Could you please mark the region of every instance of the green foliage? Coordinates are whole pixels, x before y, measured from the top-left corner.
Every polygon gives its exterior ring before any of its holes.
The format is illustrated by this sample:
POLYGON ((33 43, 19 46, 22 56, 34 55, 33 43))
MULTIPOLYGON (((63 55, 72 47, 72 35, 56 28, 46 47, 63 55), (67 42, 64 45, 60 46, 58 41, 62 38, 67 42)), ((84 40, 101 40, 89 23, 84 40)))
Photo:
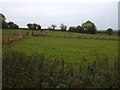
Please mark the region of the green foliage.
POLYGON ((69 27, 69 32, 76 32, 81 33, 94 34, 96 33, 96 28, 95 24, 90 21, 88 21, 84 23, 83 22, 82 26, 79 26, 79 25, 76 27, 72 26, 74 27, 69 27))
POLYGON ((37 25, 37 30, 41 30, 41 26, 39 25, 37 25))
POLYGON ((76 32, 80 33, 84 33, 83 27, 81 26, 77 26, 76 28, 76 32))
POLYGON ((6 19, 6 18, 1 12, 0 14, 0 21, 5 21, 6 19))
POLYGON ((8 23, 8 28, 11 29, 18 29, 20 27, 16 24, 13 23, 15 22, 8 22, 7 25, 8 23))
MULTIPOLYGON (((6 21, 4 20, 6 20, 5 16, 1 13, 0 14, 0 25, 2 25, 2 29, 7 29, 8 27, 8 25, 6 21)), ((1 28, 1 27, 0 26, 0 28, 1 28)))
POLYGON ((76 32, 81 33, 85 33, 84 28, 83 30, 82 26, 73 27, 75 26, 71 27, 70 26, 68 31, 71 32, 76 32))
POLYGON ((108 35, 112 35, 113 31, 113 29, 112 28, 108 28, 106 32, 107 32, 108 35))
POLYGON ((61 31, 66 31, 67 30, 67 26, 63 24, 60 25, 61 31))
POLYGON ((31 24, 32 23, 28 23, 27 25, 30 30, 41 30, 41 26, 40 25, 35 23, 31 24))
POLYGON ((14 22, 8 22, 8 23, 9 26, 8 26, 11 30, 14 26, 14 22))
POLYGON ((86 33, 91 34, 95 34, 96 32, 96 26, 94 25, 95 24, 90 21, 88 21, 84 23, 83 22, 82 26, 86 33))
POLYGON ((77 29, 73 26, 74 27, 69 27, 69 32, 75 32, 76 30, 77 29))
POLYGON ((37 29, 37 24, 35 23, 33 23, 33 29, 37 29))
POLYGON ((0 14, 0 24, 2 25, 2 29, 18 29, 20 27, 16 24, 13 23, 15 22, 8 22, 8 23, 5 21, 6 19, 4 15, 2 14, 0 14))
POLYGON ((29 29, 33 29, 33 25, 30 23, 28 24, 27 25, 29 29))
POLYGON ((57 26, 53 24, 51 25, 53 32, 57 26))
POLYGON ((118 59, 113 59, 114 62, 112 66, 111 66, 109 61, 108 58, 103 57, 102 59, 98 58, 96 59, 100 59, 99 61, 97 60, 94 61, 85 65, 86 61, 79 66, 79 64, 76 65, 72 63, 67 63, 62 59, 57 59, 59 58, 53 59, 38 55, 37 53, 34 54, 29 56, 23 53, 12 51, 8 52, 3 54, 3 59, 2 63, 3 69, 2 78, 3 76, 2 82, 3 88, 118 88, 119 86, 119 81, 117 76, 116 75, 118 71, 116 64, 118 59))
POLYGON ((2 29, 8 29, 8 25, 7 22, 3 20, 1 26, 2 24, 2 29))

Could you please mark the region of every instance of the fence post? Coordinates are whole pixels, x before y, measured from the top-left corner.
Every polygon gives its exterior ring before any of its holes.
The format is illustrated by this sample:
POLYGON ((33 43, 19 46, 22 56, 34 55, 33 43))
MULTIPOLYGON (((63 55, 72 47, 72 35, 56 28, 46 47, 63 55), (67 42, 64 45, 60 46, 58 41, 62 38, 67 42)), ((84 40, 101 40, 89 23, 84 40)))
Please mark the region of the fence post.
POLYGON ((33 30, 32 32, 32 37, 33 35, 33 30))
POLYGON ((26 34, 28 37, 28 32, 26 34))

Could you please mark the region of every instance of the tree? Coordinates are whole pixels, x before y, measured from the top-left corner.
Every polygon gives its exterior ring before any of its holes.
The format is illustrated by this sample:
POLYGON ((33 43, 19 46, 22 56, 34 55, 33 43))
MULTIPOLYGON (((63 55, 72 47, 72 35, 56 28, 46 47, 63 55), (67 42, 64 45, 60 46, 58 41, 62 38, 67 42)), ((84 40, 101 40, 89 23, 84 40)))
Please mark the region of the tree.
POLYGON ((8 29, 8 25, 6 21, 2 21, 2 24, 0 23, 2 25, 2 29, 8 29))
POLYGON ((1 28, 3 29, 7 29, 8 27, 8 25, 6 21, 4 20, 6 20, 5 16, 1 13, 0 14, 0 25, 2 25, 1 28))
POLYGON ((0 24, 2 25, 2 29, 9 29, 7 28, 14 29, 18 29, 20 27, 16 24, 13 23, 15 22, 8 22, 8 23, 5 21, 6 19, 4 15, 0 13, 0 24))
POLYGON ((30 23, 27 24, 28 28, 32 30, 33 29, 33 25, 30 23))
POLYGON ((96 26, 94 25, 95 24, 90 21, 88 21, 82 24, 83 31, 84 29, 86 33, 91 34, 95 34, 96 32, 96 26))
POLYGON ((51 31, 52 30, 52 26, 49 26, 47 29, 51 31))
POLYGON ((1 21, 5 21, 6 20, 5 16, 1 13, 0 12, 0 17, 1 21))
POLYGON ((38 25, 35 23, 33 23, 33 29, 35 29, 36 30, 38 25))
POLYGON ((106 32, 107 32, 108 35, 112 35, 113 29, 112 28, 108 28, 106 32))
POLYGON ((16 24, 14 24, 14 29, 18 29, 20 27, 16 24))
POLYGON ((67 30, 67 26, 63 24, 60 25, 61 31, 66 31, 67 30))
POLYGON ((82 26, 77 26, 76 28, 76 32, 80 33, 84 33, 84 28, 83 30, 82 26))
POLYGON ((81 25, 80 27, 79 24, 77 27, 71 26, 73 27, 69 27, 69 31, 72 32, 84 33, 84 31, 81 25))
POLYGON ((8 28, 13 29, 14 27, 14 22, 8 22, 8 28))
POLYGON ((41 26, 40 25, 35 23, 31 24, 32 23, 28 23, 27 26, 30 30, 41 30, 41 26))
POLYGON ((76 30, 77 29, 73 26, 71 27, 69 27, 68 31, 71 32, 75 32, 76 30))
POLYGON ((41 26, 39 25, 37 25, 37 30, 41 30, 41 26))
POLYGON ((8 28, 13 29, 18 29, 20 27, 16 24, 13 23, 15 22, 8 22, 7 25, 8 23, 8 28))
POLYGON ((52 24, 51 26, 53 31, 54 31, 57 26, 52 24))

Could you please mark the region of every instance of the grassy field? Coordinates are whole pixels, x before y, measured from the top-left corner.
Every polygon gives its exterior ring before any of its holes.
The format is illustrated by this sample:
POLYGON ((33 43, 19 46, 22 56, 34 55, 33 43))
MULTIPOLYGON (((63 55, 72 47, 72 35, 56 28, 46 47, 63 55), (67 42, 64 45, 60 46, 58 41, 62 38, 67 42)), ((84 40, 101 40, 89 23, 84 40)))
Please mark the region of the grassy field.
POLYGON ((93 60, 98 56, 102 57, 104 55, 110 58, 117 58, 118 52, 118 42, 116 41, 97 40, 80 39, 76 39, 72 38, 72 39, 67 38, 63 38, 45 37, 41 37, 37 36, 39 37, 32 37, 21 41, 17 41, 10 44, 11 45, 3 46, 3 53, 4 51, 7 52, 12 50, 16 51, 23 52, 29 55, 34 53, 38 53, 47 57, 56 58, 64 58, 65 61, 78 62, 76 63, 81 62, 82 59, 86 59, 89 63, 90 60, 93 60))
POLYGON ((93 34, 86 34, 80 33, 68 32, 64 32, 58 31, 54 32, 50 31, 52 32, 47 31, 49 32, 45 31, 47 32, 42 32, 49 35, 58 36, 65 36, 63 35, 75 37, 81 36, 86 37, 97 37, 100 38, 98 37, 104 38, 102 37, 109 38, 111 37, 112 38, 118 38, 117 35, 107 35, 103 33, 104 34, 99 34, 99 33, 95 35, 93 34))
MULTIPOLYGON (((107 35, 103 33, 104 34, 98 34, 100 33, 93 35, 95 34, 86 34, 80 33, 68 32, 54 31, 46 31, 48 30, 41 32, 41 34, 49 35, 54 36, 62 36, 60 37, 65 36, 80 37, 78 36, 85 37, 89 37, 102 38, 114 38, 118 39, 118 36, 114 34, 112 35, 107 35)), ((6 30, 2 30, 2 33, 6 35, 3 35, 3 38, 9 35, 16 33, 24 33, 28 32, 31 36, 32 31, 30 30, 16 30, 8 29, 4 29, 6 30)))
MULTIPOLYGON (((26 53, 27 54, 38 53, 42 55, 49 56, 47 57, 59 58, 63 58, 67 61, 78 62, 76 63, 81 62, 81 59, 92 60, 97 57, 96 56, 102 56, 104 55, 110 58, 114 58, 118 57, 118 41, 110 40, 96 40, 88 39, 70 38, 62 38, 46 37, 34 36, 36 37, 31 37, 27 39, 21 41, 17 41, 12 43, 9 45, 3 46, 3 52, 5 51, 6 53, 9 49, 10 51, 12 50, 26 53)), ((78 36, 76 35, 86 36, 101 37, 99 36, 108 37, 116 37, 117 39, 117 36, 113 35, 114 36, 108 35, 97 35, 81 34, 77 33, 63 32, 48 32, 47 30, 47 35, 52 33, 54 35, 61 35, 61 36, 66 34, 67 35, 71 35, 78 36)), ((9 30, 11 31, 6 30, 8 31, 4 31, 2 32, 10 33, 17 32, 21 32, 18 30, 9 30)), ((20 31, 25 32, 27 32, 27 31, 23 30, 20 31)), ((32 32, 30 31, 28 31, 30 33, 32 32)), ((42 32, 45 33, 46 33, 46 32, 42 32)))
MULTIPOLYGON (((5 76, 4 83, 4 87, 17 87, 17 86, 18 85, 13 86, 9 83, 8 83, 6 79, 9 76, 5 74, 13 74, 13 77, 18 75, 18 73, 14 75, 14 71, 11 71, 10 68, 11 66, 17 72, 17 66, 19 66, 19 69, 27 67, 25 71, 21 71, 24 73, 28 73, 30 76, 32 72, 34 76, 35 75, 36 75, 35 73, 36 67, 39 67, 39 63, 41 63, 36 55, 44 56, 44 58, 47 58, 48 62, 44 64, 42 70, 47 72, 42 73, 42 77, 46 80, 45 78, 49 78, 48 79, 47 81, 41 81, 41 84, 42 85, 42 83, 47 83, 48 86, 42 86, 40 87, 55 87, 55 89, 58 85, 58 88, 62 87, 111 87, 109 86, 115 87, 120 86, 116 84, 120 81, 116 81, 117 79, 112 77, 115 77, 117 71, 115 71, 116 65, 118 58, 118 41, 116 40, 99 40, 91 39, 71 38, 66 38, 62 37, 63 36, 70 36, 77 37, 75 36, 93 37, 118 38, 118 36, 116 35, 94 34, 96 35, 84 34, 80 33, 62 32, 58 31, 58 32, 49 31, 45 31, 41 34, 52 35, 49 37, 33 36, 26 38, 22 40, 18 40, 16 41, 3 46, 2 48, 4 60, 3 59, 4 67, 5 68, 9 71, 9 69, 11 73, 4 72, 5 76), (56 82, 53 85, 51 82, 51 76, 49 68, 52 68, 52 82, 56 82), (54 60, 64 60, 64 65, 60 62, 54 62, 54 60), (61 73, 61 69, 66 71, 62 74, 60 74, 60 76, 62 75, 62 78, 60 78, 58 73, 61 73), (69 73, 73 76, 67 77, 69 73), (71 83, 70 85, 71 81, 75 81, 75 84, 71 83), (92 79, 94 75, 94 80, 91 81, 91 77, 92 79), (69 79, 67 79, 63 78, 63 75, 64 76, 69 79), (53 60, 53 64, 49 61, 53 60), (30 64, 26 66, 26 63, 30 63, 30 64), (74 75, 71 73, 76 73, 76 75, 74 75), (82 79, 81 80, 80 75, 82 75, 82 79), (56 36, 61 36, 61 37, 54 37, 56 36), (63 69, 63 66, 67 67, 63 69), (94 70, 96 72, 93 74, 94 70), (25 53, 23 54, 20 53, 25 53), (38 60, 36 61, 33 60, 38 60), (45 77, 44 76, 45 73, 45 77), (92 82, 92 86, 91 85, 92 82)), ((4 30, 3 32, 8 34, 11 35, 14 33, 19 32, 28 32, 31 36, 31 31, 21 30, 4 30)), ((28 86, 27 85, 25 80, 21 79, 22 81, 20 81, 21 83, 19 87, 24 87, 22 83, 23 82, 24 80, 25 87, 27 87, 33 85, 33 87, 39 87, 39 84, 38 86, 34 86, 31 80, 31 84, 30 82, 28 86)), ((33 78, 42 80, 41 79, 40 77, 35 77, 33 78)), ((15 82, 10 79, 11 81, 9 82, 15 82)), ((41 74, 40 73, 37 73, 37 75, 41 74)), ((26 79, 27 75, 25 74, 26 79)), ((4 37, 5 33, 3 36, 4 37)), ((42 60, 44 59, 39 59, 42 60)), ((16 78, 15 81, 16 83, 16 78)))

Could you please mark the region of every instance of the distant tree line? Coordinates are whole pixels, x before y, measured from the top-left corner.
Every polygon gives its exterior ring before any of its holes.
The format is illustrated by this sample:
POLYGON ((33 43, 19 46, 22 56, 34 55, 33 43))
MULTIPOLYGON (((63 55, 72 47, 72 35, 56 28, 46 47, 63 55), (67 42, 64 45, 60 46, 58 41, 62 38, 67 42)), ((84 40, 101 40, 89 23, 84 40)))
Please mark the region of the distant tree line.
POLYGON ((5 21, 6 19, 4 15, 0 13, 0 25, 2 25, 2 29, 18 29, 20 27, 18 25, 13 22, 7 22, 5 21))
POLYGON ((91 34, 95 34, 96 32, 96 28, 95 24, 90 21, 86 21, 88 22, 83 23, 81 27, 79 24, 76 28, 75 26, 69 27, 69 30, 67 31, 72 32, 85 33, 91 34))
MULTIPOLYGON (((83 33, 92 34, 96 34, 97 30, 97 29, 94 23, 90 21, 87 21, 84 23, 80 26, 81 25, 75 26, 73 26, 69 27, 68 32, 72 32, 83 33)), ((2 25, 2 29, 17 29, 20 27, 18 25, 13 22, 8 22, 4 21, 6 20, 5 16, 1 13, 0 14, 0 25, 2 25)), ((41 31, 44 29, 41 29, 41 25, 35 23, 31 24, 33 23, 28 23, 27 26, 29 30, 41 30, 41 31)), ((49 27, 48 28, 47 30, 54 31, 58 30, 57 28, 56 30, 57 25, 53 24, 49 27)), ((60 28, 59 30, 64 31, 67 31, 67 26, 63 24, 62 25, 61 23, 60 28)), ((108 28, 105 32, 106 33, 109 35, 112 35, 113 31, 113 29, 112 28, 108 28)))
POLYGON ((58 26, 53 24, 49 27, 48 26, 48 30, 55 31, 56 30, 67 31, 67 26, 63 24, 60 25, 60 29, 54 29, 58 26))
MULTIPOLYGON (((90 21, 88 21, 84 23, 83 22, 82 26, 79 25, 75 27, 76 26, 73 26, 69 27, 68 32, 72 32, 83 33, 94 34, 98 31, 96 31, 96 27, 95 24, 90 21)), ((62 25, 61 23, 60 28, 59 30, 62 31, 67 31, 67 26, 63 24, 62 25)), ((48 26, 48 30, 54 31, 57 29, 55 29, 57 26, 53 24, 49 27, 48 26)))
POLYGON ((40 25, 35 23, 31 24, 32 23, 28 23, 27 25, 30 30, 41 30, 41 26, 40 25))
MULTIPOLYGON (((44 30, 42 29, 41 29, 41 25, 34 23, 33 24, 29 23, 27 25, 28 29, 33 30, 44 30)), ((53 24, 50 26, 49 26, 47 30, 54 31, 59 30, 55 28, 58 26, 54 24, 53 24)), ((63 24, 60 25, 60 30, 63 31, 67 31, 67 26, 63 24)))

